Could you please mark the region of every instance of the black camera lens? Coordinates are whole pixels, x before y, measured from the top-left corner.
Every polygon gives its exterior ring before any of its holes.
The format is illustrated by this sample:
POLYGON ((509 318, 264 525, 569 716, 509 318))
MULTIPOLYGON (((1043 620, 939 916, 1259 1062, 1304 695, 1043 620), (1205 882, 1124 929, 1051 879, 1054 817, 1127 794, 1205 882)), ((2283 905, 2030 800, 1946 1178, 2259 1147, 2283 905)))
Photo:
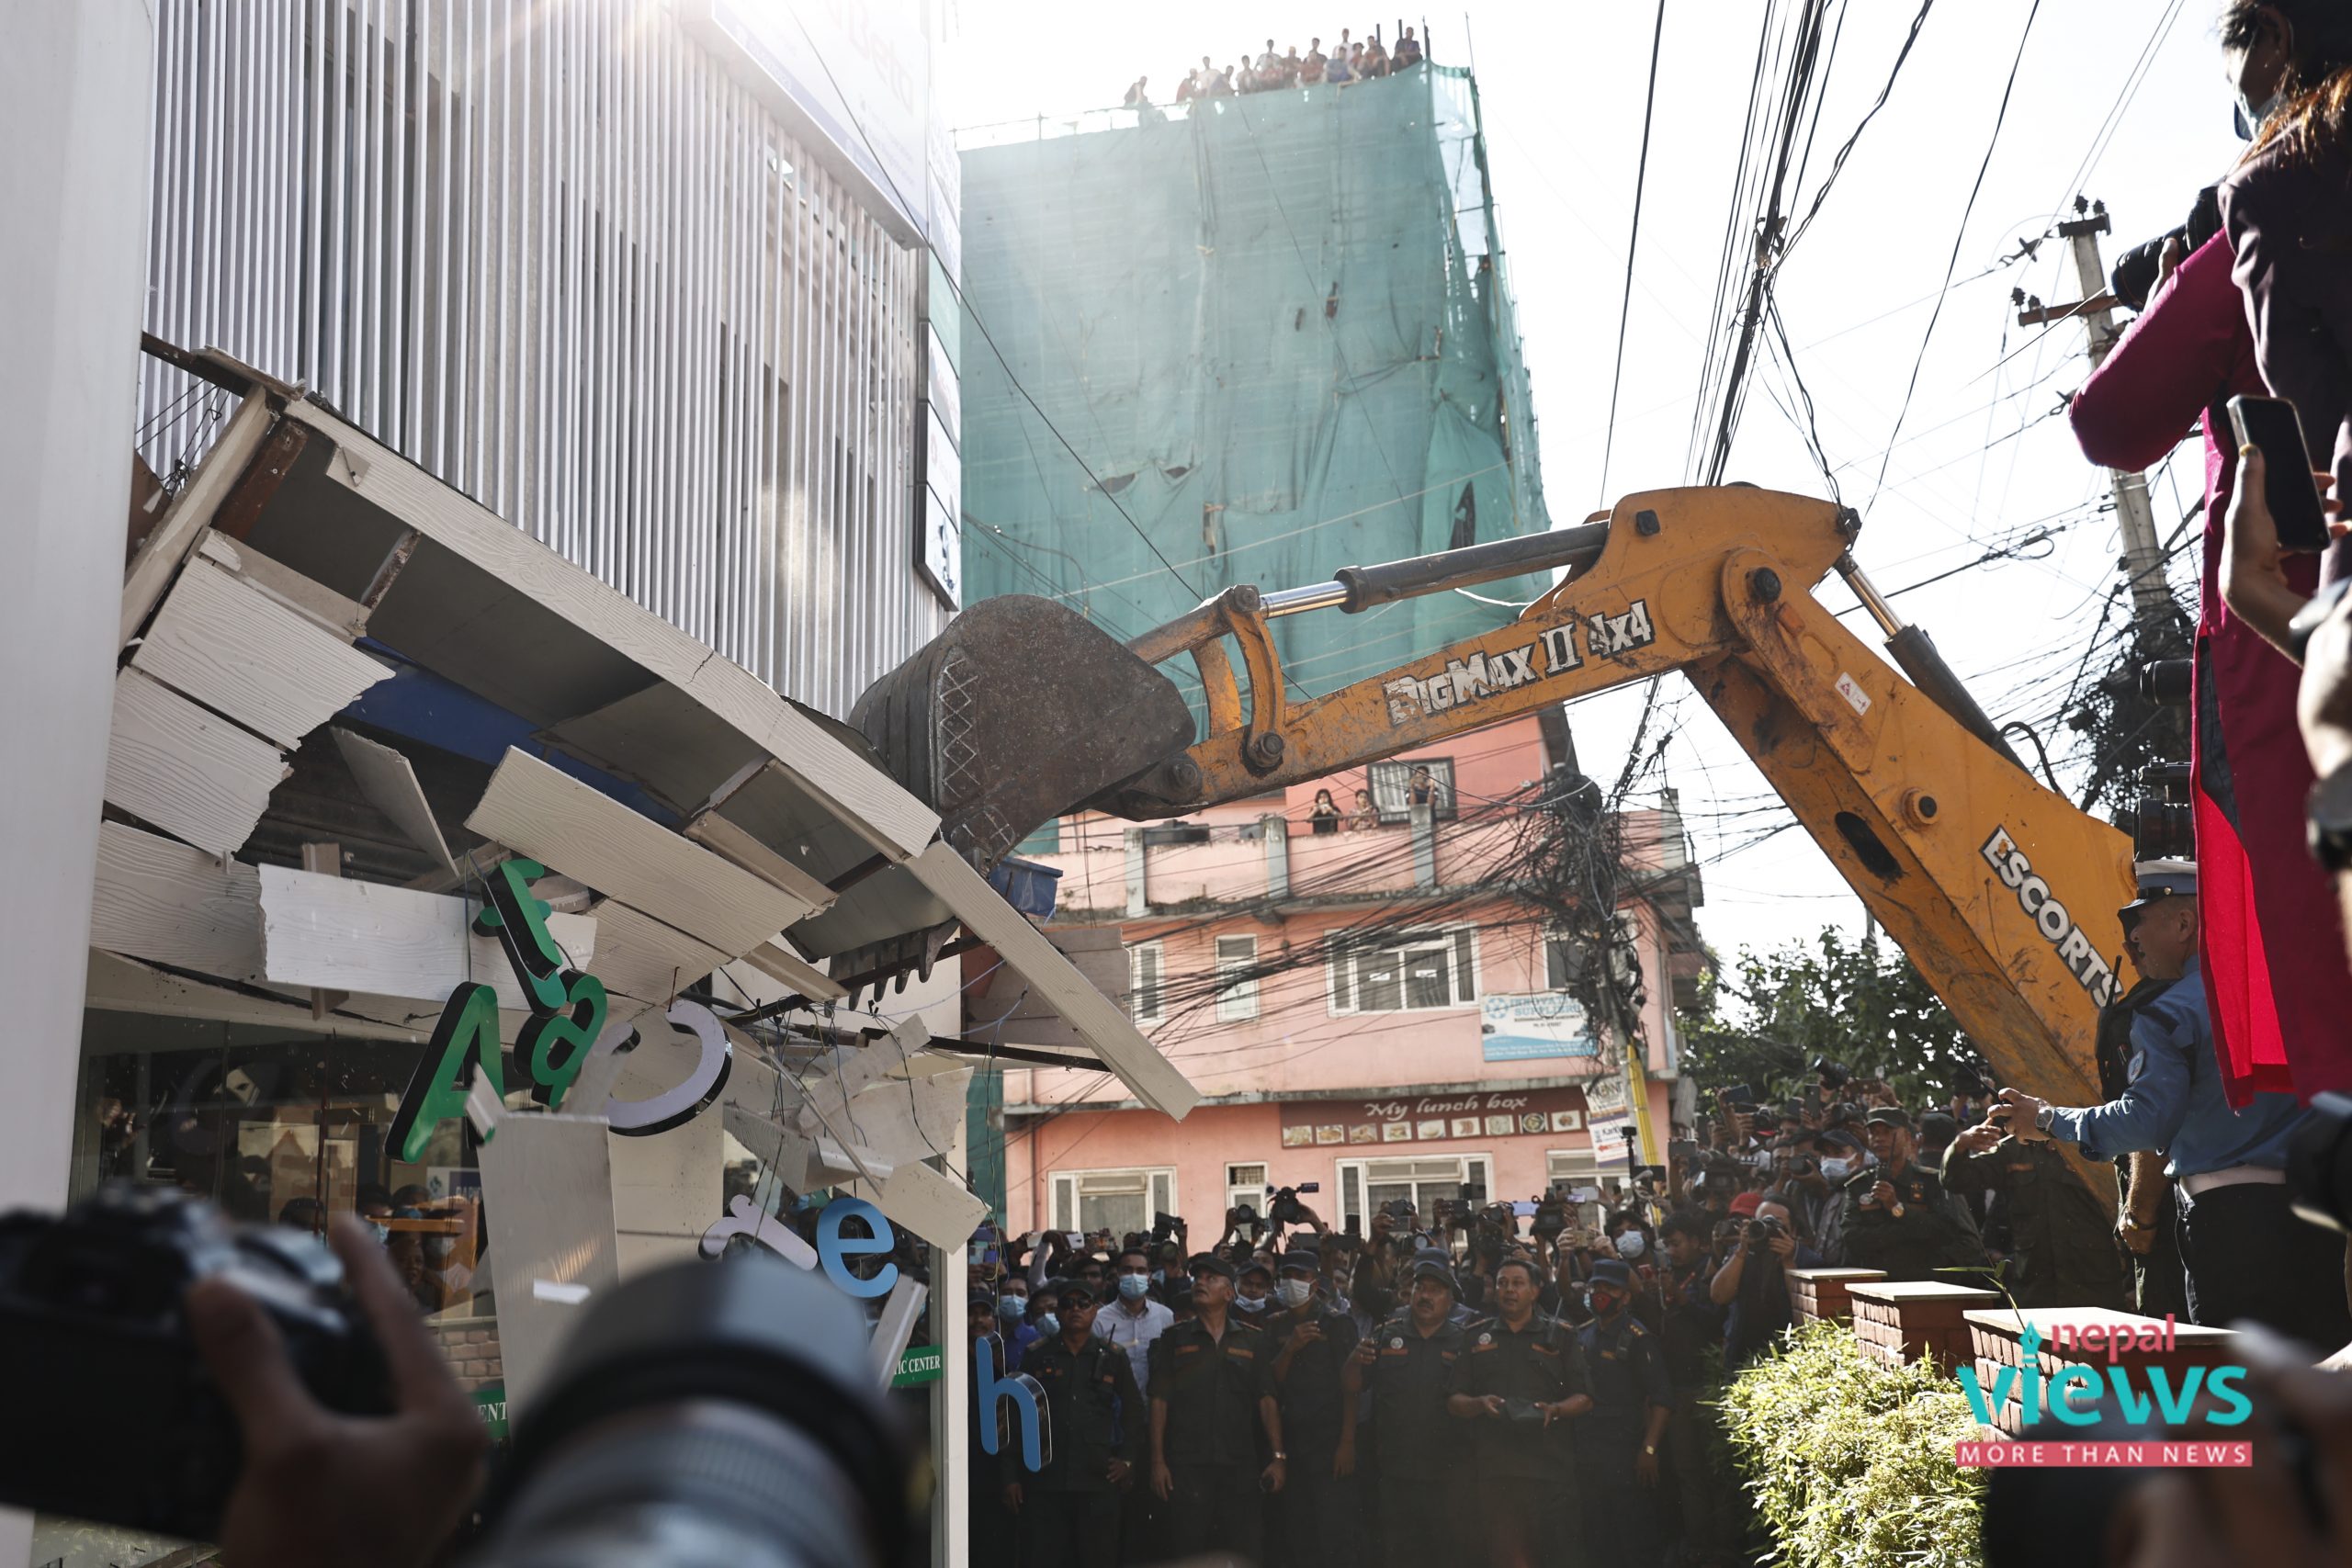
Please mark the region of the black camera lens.
POLYGON ((513 1460, 493 1483, 477 1568, 599 1568, 648 1561, 647 1541, 664 1540, 663 1559, 769 1565, 899 1562, 906 1526, 904 1445, 878 1391, 864 1373, 869 1363, 863 1314, 820 1277, 760 1257, 674 1265, 632 1280, 594 1305, 563 1348, 547 1387, 518 1427, 513 1460))

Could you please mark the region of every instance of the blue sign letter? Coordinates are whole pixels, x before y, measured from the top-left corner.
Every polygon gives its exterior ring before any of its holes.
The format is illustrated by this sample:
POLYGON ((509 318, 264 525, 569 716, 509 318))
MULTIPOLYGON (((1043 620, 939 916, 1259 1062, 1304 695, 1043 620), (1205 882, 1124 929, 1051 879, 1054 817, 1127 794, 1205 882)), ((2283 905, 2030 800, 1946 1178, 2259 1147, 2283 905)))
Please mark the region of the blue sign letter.
POLYGON ((818 1249, 825 1273, 841 1290, 855 1297, 870 1298, 887 1295, 899 1277, 895 1263, 886 1263, 871 1279, 860 1280, 842 1263, 843 1257, 888 1254, 895 1248, 895 1235, 888 1220, 873 1204, 856 1198, 843 1197, 828 1203, 819 1218, 818 1249), (854 1217, 863 1219, 871 1229, 871 1239, 845 1237, 841 1234, 843 1220, 854 1217))
POLYGON ((1041 1385, 1025 1373, 999 1378, 995 1365, 995 1341, 989 1337, 975 1341, 976 1413, 984 1452, 994 1456, 999 1450, 998 1401, 1007 1398, 1012 1402, 1021 1431, 1023 1466, 1032 1472, 1041 1471, 1050 1454, 1050 1435, 1046 1427, 1046 1417, 1041 1385))

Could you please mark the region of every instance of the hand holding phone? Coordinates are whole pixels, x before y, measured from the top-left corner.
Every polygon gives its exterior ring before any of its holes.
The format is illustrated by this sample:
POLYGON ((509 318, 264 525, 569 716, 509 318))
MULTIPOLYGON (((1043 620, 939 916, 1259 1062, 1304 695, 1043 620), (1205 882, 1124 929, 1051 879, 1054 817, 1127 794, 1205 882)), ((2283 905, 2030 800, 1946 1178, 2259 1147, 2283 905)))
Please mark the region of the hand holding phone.
POLYGON ((2278 548, 2290 553, 2318 553, 2329 547, 2331 536, 2318 488, 2313 479, 2301 421, 2294 404, 2283 399, 2241 396, 2230 398, 2227 408, 2240 446, 2252 446, 2261 452, 2262 497, 2276 532, 2278 548))

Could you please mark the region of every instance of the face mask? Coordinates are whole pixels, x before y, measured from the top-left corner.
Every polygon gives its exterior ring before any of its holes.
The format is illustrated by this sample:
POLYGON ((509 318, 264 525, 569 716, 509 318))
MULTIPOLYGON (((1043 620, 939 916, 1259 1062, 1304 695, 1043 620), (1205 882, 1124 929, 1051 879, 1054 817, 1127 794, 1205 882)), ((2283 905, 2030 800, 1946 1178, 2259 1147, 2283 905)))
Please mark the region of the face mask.
POLYGON ((454 1239, 447 1236, 427 1236, 424 1246, 424 1255, 428 1261, 437 1265, 446 1261, 453 1249, 454 1239))
POLYGON ((1025 1298, 1016 1295, 1007 1295, 1000 1298, 997 1303, 997 1313, 1001 1319, 1016 1324, 1024 1316, 1026 1309, 1025 1298))
POLYGON ((1611 1315, 1624 1305, 1624 1299, 1612 1292, 1589 1290, 1587 1293, 1588 1307, 1596 1316, 1606 1317, 1611 1315))
POLYGON ((1303 1304, 1311 1297, 1313 1287, 1310 1281, 1286 1279, 1279 1282, 1275 1289, 1276 1297, 1283 1307, 1295 1309, 1303 1304))
POLYGON ((1823 1159, 1820 1163, 1820 1173, 1826 1180, 1831 1183, 1840 1183, 1853 1172, 1851 1163, 1849 1159, 1833 1157, 1823 1159))
POLYGON ((1118 1293, 1124 1300, 1132 1301, 1143 1298, 1148 1292, 1150 1281, 1141 1275, 1126 1274, 1120 1277, 1117 1283, 1118 1293))
POLYGON ((1629 1261, 1641 1258, 1646 1250, 1646 1239, 1643 1233, 1636 1231, 1627 1231, 1620 1235, 1615 1241, 1615 1250, 1621 1258, 1629 1261))
POLYGON ((1236 1298, 1235 1304, 1242 1311, 1254 1314, 1263 1312, 1267 1303, 1264 1298, 1251 1298, 1244 1296, 1236 1298))
POLYGON ((372 1221, 368 1221, 367 1225, 379 1245, 388 1245, 390 1233, 387 1224, 372 1221))
POLYGON ((2267 118, 2277 111, 2283 99, 2283 93, 2275 93, 2260 106, 2249 105, 2242 90, 2235 96, 2234 111, 2234 129, 2239 140, 2251 142, 2256 139, 2267 118))
POLYGON ((1155 1269, 1150 1275, 1150 1282, 1156 1285, 1164 1283, 1166 1280, 1166 1273, 1165 1269, 1155 1269))
POLYGON ((1039 1316, 1035 1321, 1035 1326, 1041 1337, 1051 1337, 1059 1332, 1060 1325, 1057 1314, 1049 1312, 1039 1316))

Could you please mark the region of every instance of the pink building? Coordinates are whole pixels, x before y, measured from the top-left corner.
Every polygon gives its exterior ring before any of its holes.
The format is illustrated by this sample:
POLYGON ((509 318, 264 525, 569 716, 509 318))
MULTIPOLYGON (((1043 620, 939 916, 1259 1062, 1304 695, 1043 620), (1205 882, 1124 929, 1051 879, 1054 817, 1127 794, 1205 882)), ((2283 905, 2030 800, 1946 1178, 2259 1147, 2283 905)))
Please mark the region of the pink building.
MULTIPOLYGON (((1617 1129, 1626 1122, 1619 1050, 1563 993, 1570 957, 1547 910, 1513 895, 1507 879, 1546 818, 1514 802, 1566 758, 1566 726, 1531 715, 1403 758, 1166 823, 1140 826, 1100 815, 1064 818, 1053 851, 1023 852, 1063 872, 1054 928, 1115 926, 1128 954, 1131 1012, 1204 1093, 1204 1103, 1181 1123, 1140 1106, 1103 1072, 1028 1067, 1006 1072, 1003 1108, 1008 1227, 1148 1229, 1158 1210, 1185 1216, 1196 1244, 1213 1240, 1230 1203, 1263 1203, 1266 1187, 1319 1183, 1310 1205, 1336 1228, 1406 1194, 1429 1216, 1435 1199, 1514 1198, 1626 1169, 1617 1129), (1340 820, 1317 819, 1318 791, 1327 789, 1340 820)), ((1702 956, 1689 919, 1700 885, 1671 807, 1622 818, 1637 895, 1621 905, 1642 970, 1644 1066, 1654 1132, 1663 1141, 1678 1061, 1669 1003, 1676 982, 1695 977, 1702 956)))

